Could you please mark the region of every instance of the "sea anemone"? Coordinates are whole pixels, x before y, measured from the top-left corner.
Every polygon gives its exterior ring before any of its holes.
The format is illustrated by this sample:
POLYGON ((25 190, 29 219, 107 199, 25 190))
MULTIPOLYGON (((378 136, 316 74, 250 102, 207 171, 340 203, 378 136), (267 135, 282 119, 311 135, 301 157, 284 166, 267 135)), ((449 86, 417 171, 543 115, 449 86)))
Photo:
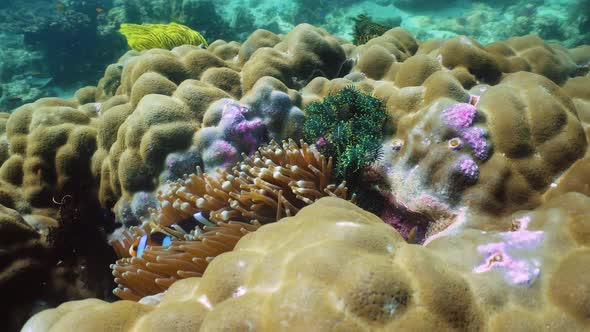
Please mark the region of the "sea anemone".
POLYGON ((214 174, 203 174, 198 168, 196 174, 187 175, 180 181, 166 183, 158 192, 161 208, 152 211, 150 220, 144 220, 143 225, 121 232, 117 240, 112 241, 113 246, 122 258, 111 266, 118 286, 113 292, 122 299, 137 301, 145 296, 156 294, 166 290, 174 281, 188 277, 201 276, 212 259, 223 252, 231 251, 242 236, 257 229, 262 224, 274 222, 284 217, 295 215, 300 209, 324 196, 334 196, 355 201, 356 195, 350 195, 344 181, 337 185, 332 183, 332 158, 328 159, 302 141, 300 148, 292 139, 279 145, 274 141, 262 147, 250 158, 243 153, 244 160, 235 165, 230 172, 220 169, 214 174), (164 230, 175 237, 169 247, 153 246, 145 248, 142 257, 129 257, 128 249, 136 238, 155 230, 164 230), (206 223, 212 223, 217 226, 203 226, 185 234, 177 227, 169 228, 196 215, 208 217, 206 223))

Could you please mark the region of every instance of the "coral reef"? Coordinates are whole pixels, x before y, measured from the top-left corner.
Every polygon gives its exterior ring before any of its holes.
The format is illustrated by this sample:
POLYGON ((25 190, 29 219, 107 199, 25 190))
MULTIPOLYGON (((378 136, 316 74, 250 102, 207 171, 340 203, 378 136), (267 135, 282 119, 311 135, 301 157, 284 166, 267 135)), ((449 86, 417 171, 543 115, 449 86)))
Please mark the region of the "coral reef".
POLYGON ((253 52, 251 56, 243 66, 242 71, 244 77, 242 81, 242 88, 246 91, 250 90, 259 79, 265 76, 270 76, 278 79, 290 88, 300 88, 304 86, 312 79, 317 76, 332 78, 336 77, 340 74, 346 59, 346 55, 341 45, 346 42, 330 35, 324 30, 314 27, 308 24, 300 24, 285 36, 284 41, 271 48, 253 44, 259 47, 258 52, 253 52))
POLYGON ((26 70, 19 70, 9 79, 0 78, 0 83, 9 94, 0 99, 0 107, 6 111, 45 96, 68 96, 78 86, 94 83, 100 70, 126 49, 124 38, 118 32, 122 23, 151 24, 178 22, 200 32, 209 40, 217 39, 243 41, 257 28, 263 28, 278 34, 287 34, 299 23, 311 23, 339 37, 355 40, 354 16, 373 17, 374 22, 361 21, 365 36, 378 36, 390 27, 402 26, 420 39, 449 38, 467 35, 483 44, 515 36, 534 34, 547 41, 572 47, 589 42, 588 0, 574 0, 570 2, 538 0, 512 4, 505 1, 481 1, 471 2, 449 1, 380 1, 361 3, 351 1, 319 0, 303 0, 279 3, 272 1, 251 1, 246 5, 231 1, 223 6, 212 0, 105 0, 75 1, 65 0, 53 3, 41 0, 3 2, 0 6, 0 30, 11 40, 0 53, 0 63, 13 63, 26 70), (12 56, 19 53, 34 61, 12 56))
POLYGON ((161 208, 153 212, 150 223, 155 223, 158 227, 153 227, 146 223, 141 227, 131 229, 131 234, 125 234, 112 244, 120 254, 125 256, 132 242, 138 235, 178 223, 197 215, 207 216, 209 222, 217 226, 206 226, 189 236, 190 240, 172 241, 170 247, 147 247, 141 258, 137 257, 120 259, 113 267, 115 282, 120 286, 113 292, 121 298, 136 301, 148 295, 154 295, 167 289, 174 281, 195 276, 201 276, 213 258, 225 252, 231 251, 240 238, 264 224, 274 222, 285 216, 295 215, 301 208, 325 196, 355 199, 349 194, 344 181, 336 185, 332 173, 332 159, 327 159, 302 141, 301 148, 292 140, 281 145, 274 142, 258 149, 257 153, 250 157, 244 154, 244 160, 233 166, 231 173, 217 169, 215 176, 201 173, 186 175, 184 180, 165 184, 157 193, 161 208))
POLYGON ((587 140, 578 120, 575 109, 571 103, 561 103, 565 95, 551 82, 534 74, 518 73, 506 76, 499 84, 492 87, 478 86, 485 91, 478 100, 477 107, 467 103, 452 103, 443 99, 417 114, 407 118, 410 122, 400 119, 399 129, 394 138, 398 142, 403 142, 403 146, 397 151, 392 151, 394 164, 398 166, 405 164, 408 170, 407 179, 415 177, 423 179, 428 187, 452 200, 461 199, 468 205, 493 213, 511 212, 526 206, 532 207, 538 204, 539 195, 543 193, 560 173, 586 152, 587 140), (536 96, 544 96, 545 103, 532 103, 527 106, 527 100, 541 100, 536 96), (463 191, 462 198, 454 196, 463 191), (457 139, 464 143, 459 148, 457 139), (519 93, 514 92, 517 85, 519 93), (423 128, 429 128, 426 133, 423 128), (552 113, 546 111, 552 109, 552 113))
MULTIPOLYGON (((134 238, 157 228, 175 228, 178 240, 169 248, 147 247, 144 258, 131 258, 117 266, 122 297, 134 299, 166 289, 175 279, 203 274, 201 282, 222 287, 239 279, 254 288, 261 270, 287 274, 291 255, 253 262, 260 267, 245 281, 231 271, 220 277, 217 262, 240 252, 240 244, 290 220, 265 225, 243 237, 255 227, 288 215, 327 193, 294 180, 291 167, 258 172, 271 166, 256 160, 256 151, 267 142, 304 138, 305 108, 327 100, 352 87, 384 107, 388 117, 372 138, 374 147, 382 143, 383 158, 359 170, 359 204, 384 220, 346 206, 333 219, 316 217, 307 232, 296 239, 276 235, 277 255, 318 240, 311 254, 341 250, 341 246, 357 248, 359 260, 348 258, 346 273, 336 273, 347 289, 364 292, 373 285, 355 271, 372 272, 369 263, 381 259, 400 267, 386 279, 405 287, 407 297, 388 303, 389 317, 381 306, 365 303, 323 310, 321 297, 296 308, 309 317, 289 324, 310 324, 316 315, 345 314, 366 328, 407 326, 413 322, 436 325, 441 329, 511 329, 518 325, 514 312, 543 327, 548 319, 561 330, 584 330, 584 297, 567 296, 561 279, 575 287, 586 287, 576 268, 584 265, 585 225, 588 185, 588 140, 590 132, 589 46, 568 49, 531 35, 501 40, 484 46, 468 36, 420 41, 400 26, 357 46, 306 23, 283 35, 257 29, 243 43, 216 40, 205 49, 188 44, 169 50, 130 51, 107 67, 97 85, 80 88, 70 99, 43 98, 0 116, 0 204, 17 211, 50 241, 51 265, 66 257, 64 269, 50 269, 47 286, 64 294, 55 301, 92 296, 105 298, 104 289, 111 284, 107 263, 113 263, 115 250, 122 256, 134 238), (377 240, 361 238, 358 214, 366 216, 388 240, 395 253, 367 254, 377 240), (199 212, 221 224, 199 239, 199 230, 180 232, 175 227, 199 212), (127 228, 148 222, 126 231, 116 249, 107 248, 105 234, 114 231, 114 219, 127 228), (176 245, 185 241, 205 250, 210 246, 219 250, 193 256, 176 245), (247 171, 230 169, 243 153, 253 166, 247 171), (356 230, 354 234, 329 241, 342 229, 356 230), (305 199, 289 196, 294 189, 312 195, 305 199), (201 189, 184 189, 193 177, 201 189), (191 175, 198 166, 206 173, 191 175), (240 183, 241 171, 250 180, 240 183), (410 315, 398 321, 395 313, 410 315), (166 252, 175 257, 163 261, 166 252), (405 245, 405 241, 425 246, 405 245)), ((237 319, 259 315, 258 304, 236 308, 231 303, 253 298, 250 292, 246 297, 222 297, 209 304, 195 324, 221 324, 214 313, 226 307, 245 314, 233 316, 237 319)), ((331 265, 316 262, 313 269, 300 270, 301 280, 318 294, 340 294, 339 283, 317 284, 311 283, 315 270, 327 277, 331 272, 314 268, 331 265)), ((112 306, 140 312, 158 310, 148 306, 118 302, 112 306)), ((286 299, 291 298, 286 289, 272 285, 286 299)), ((330 208, 321 202, 317 210, 329 214, 330 208)), ((342 185, 331 191, 344 198, 342 185)), ((49 315, 57 319, 67 305, 49 315)), ((55 328, 68 324, 69 314, 55 328)), ((316 176, 298 169, 306 178, 316 176)), ((110 305, 95 310, 107 312, 110 305)), ((124 309, 113 320, 125 316, 124 309)))
POLYGON ((109 35, 101 35, 97 32, 98 16, 95 8, 105 8, 106 0, 91 1, 64 3, 65 7, 64 12, 53 10, 35 10, 34 24, 28 24, 22 28, 25 44, 42 52, 48 74, 55 79, 55 83, 65 85, 80 81, 89 83, 97 79, 97 72, 114 59, 117 50, 122 48, 121 40, 117 36, 109 35))
MULTIPOLYGON (((108 68, 97 86, 80 89, 72 100, 44 99, 16 110, 7 122, 7 142, 10 146, 0 173, 5 181, 23 188, 25 199, 37 207, 51 205, 51 197, 80 192, 96 193, 103 208, 115 207, 119 222, 134 224, 157 203, 152 191, 168 179, 174 180, 200 166, 207 171, 219 166, 229 166, 242 152, 251 153, 261 144, 272 139, 301 138, 304 115, 299 107, 333 94, 350 84, 383 100, 391 119, 386 126, 386 133, 393 136, 390 149, 397 157, 387 157, 408 170, 424 161, 421 173, 426 175, 428 189, 437 190, 456 204, 471 203, 488 211, 501 211, 497 206, 513 199, 508 196, 498 197, 482 206, 487 197, 499 196, 505 188, 513 188, 517 199, 506 212, 524 202, 533 207, 556 176, 584 153, 586 144, 576 118, 580 102, 574 106, 557 86, 537 76, 524 73, 506 74, 524 69, 545 76, 559 84, 568 84, 570 76, 583 75, 589 60, 584 47, 568 50, 548 44, 533 36, 514 38, 484 46, 465 37, 445 41, 433 40, 419 44, 405 29, 395 28, 357 47, 329 35, 323 30, 304 24, 283 37, 261 29, 255 32, 242 44, 216 41, 206 50, 191 46, 178 47, 172 51, 156 50, 129 52, 108 68), (519 91, 521 98, 540 98, 561 103, 562 111, 555 113, 553 122, 532 117, 531 124, 540 129, 533 135, 551 157, 550 167, 534 178, 515 177, 515 170, 526 173, 532 164, 503 162, 493 167, 495 151, 504 151, 499 126, 508 122, 494 123, 497 99, 486 96, 508 90, 519 91), (477 113, 466 128, 454 128, 435 115, 457 103, 476 103, 477 113), (407 148, 408 135, 416 133, 411 128, 426 122, 428 112, 449 137, 429 137, 423 148, 407 148), (504 180, 494 185, 482 180, 499 168, 507 172, 504 180), (448 163, 438 164, 439 152, 451 158, 448 163), (568 149, 554 148, 555 142, 568 141, 568 149), (549 94, 529 90, 538 85, 543 86, 549 94), (50 149, 40 151, 49 141, 56 141, 50 149), (441 148, 423 150, 430 144, 439 144, 441 148), (87 151, 72 157, 66 152, 87 151), (305 85, 300 93, 290 89, 305 85), (477 192, 479 183, 487 193, 477 192), (551 122, 560 126, 546 127, 551 122), (248 139, 237 139, 245 134, 248 139)), ((541 114, 550 106, 539 105, 537 113, 541 114)), ((525 152, 536 157, 535 149, 525 152)))
MULTIPOLYGON (((385 149, 385 160, 389 161, 391 185, 397 199, 412 207, 424 190, 444 198, 441 203, 467 205, 482 212, 501 214, 510 213, 524 207, 532 208, 540 203, 541 196, 565 169, 585 154, 588 146, 577 108, 557 85, 567 82, 574 76, 582 74, 577 63, 584 64, 586 59, 579 58, 576 51, 547 45, 535 36, 518 37, 484 47, 465 37, 442 41, 434 40, 423 42, 418 49, 415 41, 407 37, 402 29, 396 28, 353 50, 351 55, 356 60, 350 74, 341 79, 316 78, 302 90, 303 106, 337 92, 349 83, 382 99, 392 120, 387 132, 393 136, 385 149), (512 73, 519 70, 528 70, 546 77, 524 72, 512 73)), ((579 86, 578 91, 586 91, 579 86)))
POLYGON ((0 43, 4 46, 0 50, 0 112, 6 112, 25 103, 33 102, 39 98, 47 96, 50 92, 45 89, 53 80, 47 75, 43 75, 42 72, 46 66, 43 62, 43 56, 40 52, 26 49, 24 43, 23 38, 15 35, 0 33, 0 43))
MULTIPOLYGON (((560 2, 536 0, 522 3, 515 3, 483 1, 473 2, 467 5, 456 1, 453 7, 457 9, 450 15, 427 15, 427 13, 414 12, 405 18, 402 26, 410 30, 420 39, 445 38, 450 38, 467 35, 481 43, 485 44, 515 36, 521 36, 534 33, 543 39, 570 47, 588 43, 589 33, 585 25, 588 21, 584 5, 585 1, 560 2)), ((414 1, 403 1, 411 5, 421 3, 414 1)), ((438 2, 447 6, 448 2, 438 2)))
MULTIPOLYGON (((258 146, 273 139, 280 140, 288 137, 296 139, 301 138, 300 129, 303 123, 303 114, 292 102, 284 85, 272 80, 260 80, 252 90, 242 98, 244 105, 233 99, 242 96, 242 91, 239 87, 239 75, 233 64, 229 64, 209 52, 195 47, 184 46, 173 51, 151 50, 130 59, 123 70, 118 95, 129 95, 129 102, 112 108, 102 107, 103 118, 117 117, 111 123, 117 125, 119 134, 115 138, 116 126, 103 133, 113 136, 101 138, 99 132, 99 149, 94 157, 95 170, 101 177, 100 199, 103 205, 110 206, 122 198, 117 207, 118 215, 127 210, 134 194, 154 190, 158 185, 160 180, 175 179, 182 175, 176 168, 193 170, 198 165, 206 171, 236 162, 240 152, 253 153, 258 146), (121 118, 119 111, 123 108, 128 116, 121 118)), ((129 220, 121 218, 124 223, 136 223, 140 216, 131 215, 129 220)), ((212 44, 210 48, 215 52, 219 48, 212 44)))
POLYGON ((526 211, 492 222, 485 218, 466 216, 462 228, 455 228, 455 235, 435 238, 425 247, 407 244, 398 234, 375 216, 337 198, 324 198, 300 211, 297 215, 265 226, 243 237, 232 252, 224 254, 214 260, 201 278, 193 278, 175 283, 161 299, 146 299, 141 303, 119 302, 111 304, 96 300, 72 302, 34 316, 23 328, 38 331, 69 330, 82 323, 88 329, 109 328, 114 331, 173 328, 178 331, 199 330, 236 330, 251 329, 263 331, 312 329, 369 331, 378 329, 423 331, 435 329, 443 331, 476 330, 503 331, 520 327, 539 329, 546 327, 570 331, 582 331, 588 328, 589 293, 582 290, 590 286, 587 276, 590 257, 588 249, 588 223, 582 222, 589 214, 590 198, 579 194, 566 194, 532 211, 526 211))
POLYGON ((55 3, 42 0, 14 1, 11 6, 0 8, 0 38, 3 46, 0 52, 0 86, 3 91, 0 95, 0 110, 7 112, 23 104, 33 102, 42 97, 61 95, 66 95, 74 91, 77 87, 95 83, 104 67, 114 60, 125 46, 124 38, 115 33, 101 34, 96 27, 105 16, 96 10, 107 10, 109 1, 98 0, 94 1, 68 1, 58 2, 65 6, 58 10, 55 3))
POLYGON ((28 202, 37 207, 53 207, 52 197, 62 197, 67 194, 73 195, 87 196, 90 201, 96 201, 91 197, 95 191, 95 180, 90 171, 90 161, 96 148, 96 130, 93 123, 98 114, 92 109, 79 109, 76 102, 63 100, 55 98, 43 98, 33 103, 22 106, 12 113, 6 124, 6 135, 10 145, 10 157, 5 161, 0 169, 0 179, 16 186, 22 186, 25 198, 28 202))
MULTIPOLYGON (((111 299, 109 293, 114 284, 108 279, 109 273, 108 265, 115 257, 111 249, 106 242, 105 230, 110 231, 106 222, 95 216, 101 216, 90 207, 79 204, 69 195, 54 203, 59 206, 56 210, 48 209, 36 209, 24 214, 0 205, 0 244, 0 287, 4 301, 2 307, 3 328, 7 331, 19 330, 31 314, 67 301, 92 297, 111 299), (89 215, 81 216, 79 210, 85 211, 89 215)), ((3 184, 2 189, 9 189, 7 185, 3 184)))
POLYGON ((295 8, 293 14, 293 24, 308 23, 316 25, 326 23, 326 18, 328 14, 333 11, 335 5, 341 8, 348 7, 355 2, 352 0, 340 0, 337 4, 330 0, 299 0, 295 1, 295 8))

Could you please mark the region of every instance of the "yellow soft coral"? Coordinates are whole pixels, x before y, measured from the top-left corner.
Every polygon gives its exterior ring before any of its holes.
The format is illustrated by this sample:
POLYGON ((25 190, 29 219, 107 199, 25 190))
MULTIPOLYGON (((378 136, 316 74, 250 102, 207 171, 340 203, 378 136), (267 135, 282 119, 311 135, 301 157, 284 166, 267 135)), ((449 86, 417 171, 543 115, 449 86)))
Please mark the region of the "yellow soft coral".
POLYGON ((121 24, 120 31, 126 37, 128 44, 133 50, 140 51, 146 50, 154 48, 159 48, 171 50, 175 47, 187 44, 190 45, 198 45, 203 44, 206 48, 209 44, 200 33, 186 26, 174 22, 167 24, 121 24))

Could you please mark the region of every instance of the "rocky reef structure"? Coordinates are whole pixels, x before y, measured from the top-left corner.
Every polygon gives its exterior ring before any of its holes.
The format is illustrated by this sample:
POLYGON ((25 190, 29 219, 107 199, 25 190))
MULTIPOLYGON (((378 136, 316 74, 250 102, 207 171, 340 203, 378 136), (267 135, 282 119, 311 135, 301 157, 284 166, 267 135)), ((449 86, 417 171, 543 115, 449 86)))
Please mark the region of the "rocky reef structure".
MULTIPOLYGON (((4 322, 3 328, 7 331, 15 331, 20 329, 30 313, 56 306, 65 301, 95 297, 106 299, 113 298, 109 293, 114 284, 103 276, 110 270, 106 267, 115 257, 106 242, 105 232, 96 229, 105 227, 94 216, 84 216, 82 221, 80 215, 72 209, 74 205, 69 195, 57 203, 61 206, 55 211, 48 209, 36 209, 25 214, 13 209, 0 205, 0 285, 4 300, 0 316, 4 322)), ((18 192, 18 188, 2 183, 2 190, 10 190, 18 192)), ((85 213, 92 214, 92 209, 84 209, 85 213)), ((3 197, 10 197, 4 193, 3 197)))
POLYGON ((571 47, 588 43, 590 36, 588 32, 588 1, 584 0, 564 2, 538 0, 523 2, 491 1, 480 1, 468 3, 462 3, 458 1, 417 1, 397 0, 393 2, 396 7, 402 10, 403 22, 402 26, 410 30, 420 39, 443 38, 449 38, 466 35, 483 43, 490 43, 499 39, 530 34, 535 34, 546 41, 558 43, 571 47), (438 15, 438 11, 443 11, 446 15, 438 15))
POLYGON ((104 11, 110 9, 111 0, 70 1, 50 2, 41 0, 13 2, 10 6, 0 9, 0 27, 3 49, 0 53, 0 85, 5 92, 0 94, 0 110, 7 112, 25 103, 30 103, 41 97, 63 94, 64 90, 71 91, 81 83, 88 84, 98 79, 104 66, 113 61, 125 46, 124 38, 113 32, 103 34, 98 31, 98 25, 105 17, 104 11))
POLYGON ((23 328, 38 331, 56 331, 72 329, 80 324, 90 330, 101 330, 107 327, 113 331, 173 329, 179 331, 241 330, 248 329, 262 331, 319 329, 329 331, 415 330, 424 331, 435 329, 441 331, 474 330, 502 331, 527 327, 582 331, 588 328, 589 293, 582 290, 589 288, 587 275, 590 264, 588 216, 590 197, 575 193, 566 194, 531 211, 523 211, 490 224, 489 219, 466 215, 461 227, 452 235, 434 239, 424 247, 408 244, 392 229, 375 216, 341 199, 324 198, 300 211, 297 215, 263 227, 241 239, 232 252, 221 255, 212 262, 202 278, 191 278, 175 283, 161 299, 144 299, 143 303, 119 302, 111 304, 96 300, 72 302, 36 315, 23 328))
MULTIPOLYGON (((570 49, 546 43, 535 36, 513 38, 484 46, 467 37, 419 42, 406 29, 394 28, 358 47, 309 24, 301 24, 284 36, 260 29, 241 43, 216 40, 206 49, 185 45, 169 51, 156 49, 128 53, 108 67, 97 85, 80 88, 72 99, 44 98, 18 108, 9 116, 0 117, 1 203, 21 213, 57 216, 65 201, 72 216, 87 216, 88 233, 112 232, 111 210, 125 227, 136 225, 154 209, 166 210, 158 201, 157 189, 193 173, 197 166, 214 178, 220 169, 229 170, 242 154, 249 155, 271 140, 302 139, 306 107, 350 86, 381 100, 389 116, 381 143, 386 154, 376 163, 362 170, 364 186, 379 198, 371 210, 384 220, 375 229, 389 240, 375 240, 355 223, 377 224, 377 218, 343 203, 327 200, 317 210, 328 210, 335 203, 334 219, 314 217, 308 232, 286 243, 277 254, 315 242, 313 234, 339 234, 339 229, 354 229, 354 237, 318 243, 317 248, 336 246, 335 253, 351 245, 363 253, 359 273, 371 271, 363 261, 388 260, 399 266, 391 279, 392 297, 373 290, 367 298, 365 287, 374 287, 361 275, 325 271, 325 276, 335 273, 344 286, 332 282, 330 292, 313 277, 314 268, 299 271, 310 288, 354 301, 344 307, 323 307, 327 302, 295 306, 290 324, 313 324, 317 321, 292 317, 344 317, 344 312, 366 328, 397 326, 409 328, 412 322, 449 329, 490 328, 518 324, 514 313, 522 313, 541 326, 552 317, 556 327, 565 330, 584 330, 583 296, 574 298, 560 293, 565 286, 552 276, 563 267, 565 280, 585 288, 569 261, 584 261, 588 189, 588 135, 590 131, 590 86, 588 45, 570 49), (373 243, 386 243, 409 254, 403 259, 395 253, 370 254, 373 243), (527 293, 548 311, 542 315, 534 312, 522 301, 527 293), (407 225, 412 213, 426 216, 433 227, 407 225), (395 313, 408 312, 407 320, 391 320, 395 313), (472 255, 459 262, 456 256, 459 249, 472 255), (427 244, 423 247, 403 244, 407 241, 427 244), (491 292, 488 284, 505 288, 491 292), (422 274, 415 271, 441 265, 422 274), (359 293, 345 295, 349 289, 359 289, 359 293), (511 238, 521 235, 531 243, 511 238)), ((223 288, 232 292, 200 304, 209 308, 189 313, 179 303, 173 306, 199 324, 239 324, 231 319, 204 318, 228 305, 241 318, 252 317, 252 324, 261 322, 257 307, 240 304, 251 295, 230 297, 236 288, 221 286, 239 280, 228 274, 213 277, 216 291, 201 290, 208 298, 223 288)), ((160 309, 148 305, 119 302, 111 305, 119 311, 113 318, 134 320, 137 314, 160 309)), ((39 315, 29 323, 51 322, 79 304, 72 304, 39 315)), ((215 263, 240 251, 240 241, 235 250, 208 261, 201 283, 226 263, 215 263)), ((109 312, 110 305, 87 300, 87 313, 109 312)), ((274 226, 262 226, 242 239, 247 243, 274 226)), ((53 326, 57 330, 74 322, 67 315, 53 326)), ((272 261, 277 272, 288 258, 276 256, 272 261)), ((254 276, 269 269, 270 264, 257 270, 243 269, 254 276)), ((250 195, 240 184, 233 196, 250 195)), ((375 263, 375 271, 386 271, 382 263, 375 263)), ((116 322, 111 320, 98 320, 91 324, 116 322)), ((248 287, 257 287, 253 276, 248 287)), ((291 294, 305 295, 299 288, 291 294)), ((149 315, 135 322, 148 322, 149 315)), ((174 283, 168 294, 174 298, 174 283)), ((289 225, 289 219, 276 225, 289 225)))
POLYGON ((43 57, 40 51, 26 50, 23 39, 9 34, 0 34, 0 41, 3 46, 0 52, 0 111, 7 112, 25 103, 32 102, 39 98, 47 96, 49 92, 43 89, 53 80, 47 75, 39 75, 40 71, 44 68, 43 57))

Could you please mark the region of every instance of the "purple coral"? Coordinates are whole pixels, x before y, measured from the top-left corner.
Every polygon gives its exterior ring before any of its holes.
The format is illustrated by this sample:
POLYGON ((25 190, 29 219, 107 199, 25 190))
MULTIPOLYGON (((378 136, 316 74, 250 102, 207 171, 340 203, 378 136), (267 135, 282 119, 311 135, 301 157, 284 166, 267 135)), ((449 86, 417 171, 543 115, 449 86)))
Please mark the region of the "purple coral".
POLYGON ((246 99, 247 106, 235 100, 228 98, 218 100, 208 108, 203 118, 204 127, 197 132, 195 139, 202 162, 203 169, 208 172, 223 165, 223 167, 229 166, 238 158, 241 153, 250 154, 254 153, 260 145, 272 139, 279 140, 287 138, 299 138, 304 117, 303 112, 291 104, 288 95, 284 93, 272 93, 272 88, 264 89, 246 99))
POLYGON ((315 144, 316 144, 316 146, 320 148, 325 146, 329 144, 329 141, 323 136, 318 139, 317 140, 315 144))
POLYGON ((446 125, 456 130, 468 128, 472 124, 476 114, 477 114, 477 110, 475 106, 467 103, 458 103, 443 111, 442 115, 446 125))
POLYGON ((483 160, 487 159, 489 151, 489 144, 485 138, 486 133, 482 128, 476 127, 471 127, 465 129, 461 132, 462 136, 472 149, 474 154, 478 159, 483 160))
POLYGON ((475 157, 481 160, 487 159, 490 151, 490 145, 486 138, 486 133, 484 129, 478 127, 474 127, 473 124, 478 109, 473 105, 466 103, 458 103, 442 112, 442 117, 445 124, 456 131, 459 135, 471 148, 475 157))
POLYGON ((229 166, 236 162, 239 154, 237 149, 228 142, 224 140, 217 140, 210 145, 203 153, 203 159, 211 163, 212 162, 218 165, 222 165, 225 167, 229 166))
POLYGON ((544 231, 531 231, 527 229, 530 221, 530 217, 526 216, 517 220, 519 226, 515 231, 503 232, 499 234, 501 241, 481 245, 477 247, 478 252, 486 257, 483 263, 474 268, 472 272, 479 273, 484 273, 496 269, 500 270, 504 276, 505 281, 512 285, 523 286, 531 285, 536 279, 540 273, 540 262, 533 258, 521 258, 515 257, 521 252, 525 254, 532 252, 542 243, 544 235, 544 231))
POLYGON ((477 180, 477 179, 479 175, 479 169, 477 164, 471 158, 464 156, 459 159, 457 163, 457 167, 459 170, 461 174, 462 174, 467 178, 471 180, 477 180))
POLYGON ((259 119, 249 120, 245 117, 250 111, 250 109, 231 99, 227 99, 224 103, 223 107, 222 116, 219 125, 222 129, 224 138, 229 141, 234 142, 239 142, 249 154, 253 153, 257 148, 259 144, 259 141, 265 129, 263 122, 259 119))

